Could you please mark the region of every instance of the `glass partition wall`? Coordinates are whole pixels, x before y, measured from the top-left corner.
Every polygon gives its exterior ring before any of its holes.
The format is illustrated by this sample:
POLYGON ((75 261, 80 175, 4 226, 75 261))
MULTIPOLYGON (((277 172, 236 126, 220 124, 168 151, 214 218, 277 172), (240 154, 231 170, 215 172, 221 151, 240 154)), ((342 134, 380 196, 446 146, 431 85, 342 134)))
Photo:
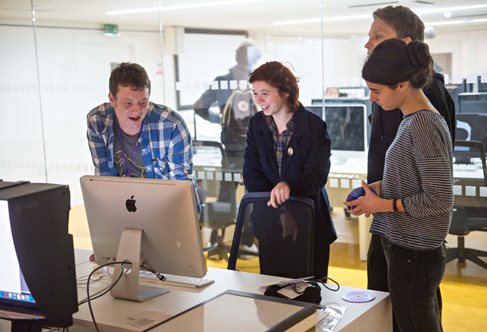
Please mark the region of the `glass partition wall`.
MULTIPOLYGON (((136 62, 147 68, 152 84, 151 100, 175 109, 182 114, 195 139, 220 140, 221 128, 217 101, 212 105, 209 112, 211 120, 194 114, 194 103, 208 89, 232 90, 246 85, 246 77, 238 77, 229 81, 229 86, 215 86, 215 77, 229 74, 229 69, 237 66, 236 49, 244 40, 251 39, 259 50, 260 56, 254 66, 269 60, 285 61, 300 78, 301 100, 305 105, 311 105, 312 100, 322 98, 325 86, 336 86, 342 84, 363 85, 359 73, 364 54, 360 49, 363 42, 351 43, 348 36, 323 38, 323 0, 309 0, 301 3, 248 0, 203 3, 191 1, 143 1, 136 4, 111 1, 81 3, 72 1, 23 0, 19 1, 6 1, 0 16, 0 37, 2 41, 1 64, 1 92, 6 116, 1 123, 1 135, 0 179, 9 180, 22 180, 55 182, 70 184, 74 205, 81 202, 78 180, 80 175, 94 173, 86 138, 86 113, 94 107, 108 100, 108 77, 113 66, 124 61, 136 62), (288 19, 295 17, 311 18, 311 22, 296 24, 288 19), (337 71, 340 66, 352 75, 339 76, 337 71), (337 49, 351 57, 340 56, 337 49), (335 50, 323 56, 325 49, 335 50)), ((370 19, 363 21, 365 30, 370 19)))
MULTIPOLYGON (((289 0, 235 0, 206 2, 191 0, 146 0, 134 2, 126 1, 4 0, 0 6, 0 98, 2 105, 0 127, 0 179, 7 181, 23 180, 69 184, 71 191, 73 207, 82 204, 79 177, 94 172, 86 137, 86 115, 94 107, 108 100, 108 79, 112 68, 120 62, 137 62, 146 68, 152 82, 151 101, 169 106, 183 116, 195 140, 221 142, 223 102, 220 97, 236 89, 244 90, 248 87, 245 75, 227 76, 240 69, 237 48, 250 38, 253 48, 253 67, 271 60, 284 61, 300 78, 300 101, 319 113, 319 106, 328 105, 365 105, 368 115, 371 109, 367 90, 361 76, 361 69, 366 57, 365 45, 374 7, 363 1, 289 0), (221 95, 206 106, 201 99, 205 93, 221 95)), ((414 7, 428 27, 426 40, 435 59, 438 71, 444 74, 447 86, 457 104, 457 112, 463 112, 460 108, 464 100, 475 98, 482 102, 487 80, 486 8, 482 1, 463 1, 461 7, 453 1, 444 1, 445 8, 420 2, 400 1, 404 5, 414 7), (448 9, 451 16, 445 17, 444 12, 448 9)), ((366 160, 341 159, 334 162, 328 184, 330 198, 338 213, 345 195, 365 177, 366 160)), ((196 173, 201 182, 208 177, 235 185, 238 199, 243 193, 239 167, 217 170, 224 164, 204 165, 204 155, 195 156, 196 173)), ((485 186, 466 187, 457 181, 456 196, 483 197, 487 195, 485 186)), ((219 189, 207 187, 208 201, 218 201, 219 189)), ((356 237, 339 234, 339 241, 356 242, 356 237)), ((231 151, 226 152, 230 166, 233 162, 231 151)), ((359 130, 370 132, 366 121, 359 130)), ((326 106, 322 115, 326 118, 326 106)))

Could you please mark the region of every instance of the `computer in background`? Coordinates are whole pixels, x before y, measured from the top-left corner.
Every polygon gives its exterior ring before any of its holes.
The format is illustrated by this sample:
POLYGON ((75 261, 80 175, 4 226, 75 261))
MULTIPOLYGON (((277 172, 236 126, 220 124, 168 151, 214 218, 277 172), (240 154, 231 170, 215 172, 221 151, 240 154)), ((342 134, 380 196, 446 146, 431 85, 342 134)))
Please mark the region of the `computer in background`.
MULTIPOLYGON (((362 159, 366 161, 368 145, 368 139, 367 128, 368 124, 367 115, 367 108, 365 104, 351 104, 347 103, 341 104, 325 104, 324 113, 324 119, 327 124, 327 128, 331 143, 332 157, 334 162, 342 163, 349 159, 362 159)), ((310 111, 319 115, 324 111, 321 105, 305 106, 310 111)))
POLYGON ((70 207, 70 194, 68 186, 42 183, 30 183, 26 181, 10 182, 2 181, 0 187, 0 259, 1 263, 0 284, 0 318, 12 320, 12 331, 41 331, 42 326, 66 328, 73 324, 72 315, 78 308, 73 242, 73 238, 68 232, 68 218, 70 207))
POLYGON ((487 114, 487 92, 476 92, 478 93, 470 92, 466 92, 462 93, 458 93, 458 97, 459 108, 458 113, 482 113, 487 114))
POLYGON ((324 110, 322 105, 320 105, 316 104, 318 105, 306 106, 305 107, 306 109, 311 112, 317 115, 322 119, 324 119, 323 114, 324 114, 324 110))
POLYGON ((467 140, 474 140, 482 142, 487 154, 487 113, 456 113, 456 139, 467 140))
MULTIPOLYGON (((189 181, 96 176, 82 176, 80 181, 95 259, 98 264, 127 260, 131 262, 130 273, 125 273, 112 290, 111 295, 118 298, 141 301, 160 295, 167 292, 164 288, 139 285, 139 268, 144 267, 158 273, 200 278, 206 275, 206 262, 204 258, 193 184, 189 181)), ((119 278, 121 265, 116 263, 113 279, 119 278)))

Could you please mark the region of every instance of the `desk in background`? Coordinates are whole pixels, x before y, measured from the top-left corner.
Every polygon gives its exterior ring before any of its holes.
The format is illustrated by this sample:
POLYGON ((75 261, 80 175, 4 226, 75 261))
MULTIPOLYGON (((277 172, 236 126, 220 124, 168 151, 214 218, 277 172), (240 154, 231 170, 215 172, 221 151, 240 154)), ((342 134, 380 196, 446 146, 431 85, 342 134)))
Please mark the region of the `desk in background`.
MULTIPOLYGON (((107 294, 92 302, 95 317, 102 330, 119 331, 126 331, 130 325, 122 323, 122 318, 131 315, 135 315, 139 312, 148 311, 158 311, 166 315, 173 316, 193 306, 211 298, 229 289, 260 294, 264 293, 260 287, 276 283, 284 279, 276 277, 222 269, 210 268, 206 277, 215 280, 215 283, 200 289, 194 289, 166 286, 171 292, 141 303, 115 299, 107 294)), ((392 331, 392 309, 388 293, 369 291, 376 297, 373 301, 366 303, 350 303, 342 300, 341 296, 344 292, 357 289, 343 286, 338 293, 327 290, 322 287, 322 306, 330 302, 349 307, 334 331, 392 331)), ((93 325, 87 304, 82 304, 74 317, 75 325, 93 329, 93 325)), ((87 258, 90 252, 83 250, 76 250, 76 262, 83 262, 77 265, 77 276, 85 276, 93 267, 92 263, 87 262, 87 258)), ((86 287, 81 285, 78 289, 78 296, 81 300, 86 297, 86 287)), ((152 331, 158 331, 157 326, 152 331)))
POLYGON ((475 178, 471 178, 454 177, 453 191, 455 196, 455 200, 454 202, 455 206, 472 207, 487 207, 487 186, 484 184, 483 179, 475 178))
MULTIPOLYGON (((367 159, 354 159, 350 158, 346 163, 338 163, 331 161, 331 167, 326 186, 331 206, 337 208, 344 208, 344 204, 343 204, 351 190, 361 186, 362 180, 367 180, 367 159)), ((361 261, 366 261, 368 248, 370 241, 370 227, 372 219, 373 218, 362 215, 358 217, 359 229, 359 257, 361 261)))
MULTIPOLYGON (((326 187, 328 192, 331 206, 336 207, 344 207, 343 202, 346 198, 349 192, 354 188, 361 186, 361 181, 367 179, 366 170, 366 160, 352 160, 344 164, 333 164, 329 175, 326 187)), ((453 189, 455 201, 455 206, 478 207, 487 207, 487 186, 484 186, 482 169, 470 170, 462 170, 454 167, 454 182, 453 189)), ((359 218, 359 246, 360 260, 366 261, 368 248, 370 241, 370 227, 372 218, 361 215, 359 218)))
MULTIPOLYGON (((332 160, 331 167, 326 186, 331 206, 333 207, 344 208, 343 202, 352 189, 361 186, 361 181, 367 179, 366 171, 367 169, 367 159, 349 159, 346 163, 342 163, 332 160)), ((200 155, 194 166, 196 176, 198 180, 225 181, 238 183, 242 184, 237 187, 237 206, 245 191, 242 185, 243 180, 241 172, 236 170, 224 170, 219 163, 211 163, 216 159, 209 155, 200 155)), ((371 217, 361 216, 359 217, 359 244, 360 260, 366 261, 367 255, 368 245, 370 241, 370 231, 371 217)), ((205 188, 211 193, 215 194, 213 188, 205 188)))

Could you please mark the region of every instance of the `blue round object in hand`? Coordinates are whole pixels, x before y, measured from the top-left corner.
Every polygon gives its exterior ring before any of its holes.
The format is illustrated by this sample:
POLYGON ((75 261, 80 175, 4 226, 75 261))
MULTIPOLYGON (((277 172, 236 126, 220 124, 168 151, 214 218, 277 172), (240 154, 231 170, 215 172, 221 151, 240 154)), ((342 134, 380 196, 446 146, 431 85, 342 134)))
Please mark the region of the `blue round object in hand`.
MULTIPOLYGON (((359 187, 352 190, 347 197, 346 201, 348 202, 351 201, 358 199, 360 197, 365 195, 366 193, 363 187, 359 187)), ((349 210, 354 208, 355 206, 348 207, 349 210)), ((375 191, 374 190, 370 188, 371 191, 375 193, 375 191)))
MULTIPOLYGON (((352 190, 347 197, 346 201, 348 202, 351 201, 358 199, 360 197, 365 195, 365 189, 364 191, 363 187, 359 187, 352 190)), ((354 208, 355 206, 350 207, 350 205, 348 208, 349 210, 354 208)))

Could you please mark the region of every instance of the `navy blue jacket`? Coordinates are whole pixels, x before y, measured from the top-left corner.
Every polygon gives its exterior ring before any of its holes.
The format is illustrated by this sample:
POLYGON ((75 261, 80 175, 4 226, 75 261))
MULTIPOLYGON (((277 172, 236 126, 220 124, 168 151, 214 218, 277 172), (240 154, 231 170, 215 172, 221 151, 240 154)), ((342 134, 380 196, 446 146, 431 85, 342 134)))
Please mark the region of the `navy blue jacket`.
POLYGON ((299 110, 293 115, 294 123, 294 131, 283 157, 280 178, 275 154, 273 137, 262 112, 257 113, 251 118, 247 138, 247 145, 244 160, 243 176, 246 189, 250 192, 270 192, 278 182, 285 181, 290 187, 292 196, 302 196, 312 198, 315 204, 315 251, 327 246, 336 240, 336 234, 332 222, 329 205, 323 194, 322 190, 326 183, 330 167, 330 155, 331 143, 327 133, 327 126, 323 120, 300 105, 299 110))

